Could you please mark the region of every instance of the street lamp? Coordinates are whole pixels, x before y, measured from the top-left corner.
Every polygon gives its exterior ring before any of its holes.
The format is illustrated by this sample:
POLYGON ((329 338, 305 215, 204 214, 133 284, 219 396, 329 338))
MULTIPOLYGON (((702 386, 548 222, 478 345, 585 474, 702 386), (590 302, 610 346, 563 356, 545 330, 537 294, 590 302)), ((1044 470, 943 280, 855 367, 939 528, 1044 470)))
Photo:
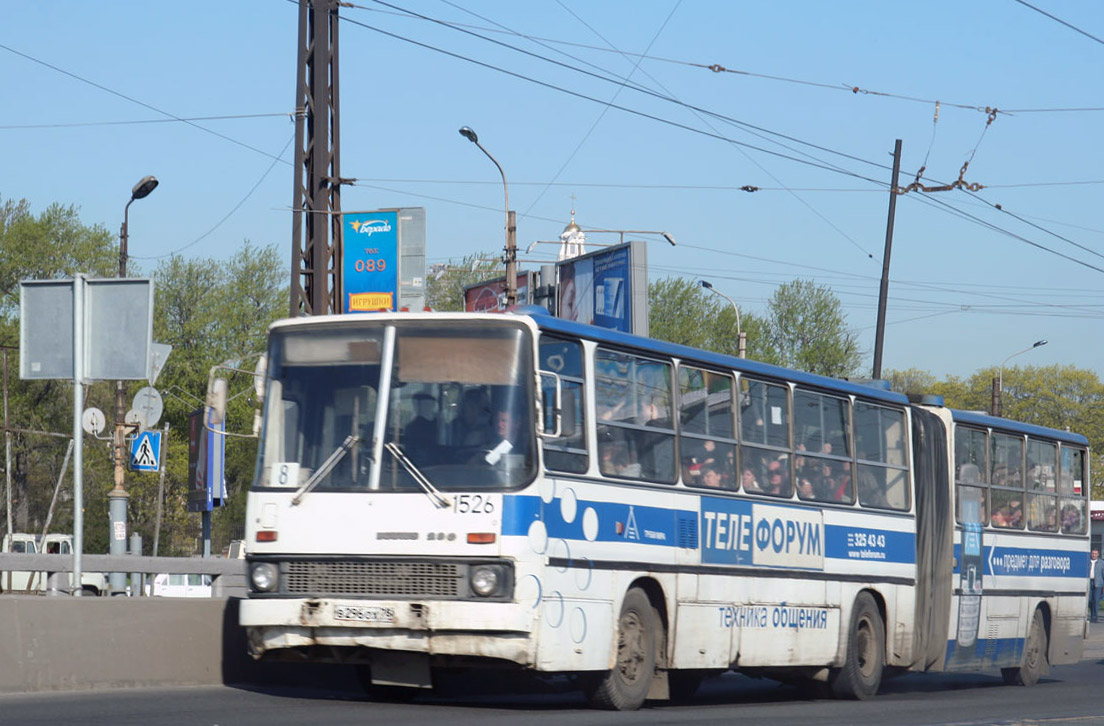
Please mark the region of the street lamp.
POLYGON ((746 334, 741 330, 740 312, 738 307, 733 299, 715 289, 710 282, 703 279, 699 281, 702 287, 720 296, 729 301, 736 315, 738 335, 738 357, 742 358, 746 358, 746 334))
MULTIPOLYGON (((126 555, 126 545, 127 502, 129 497, 124 487, 125 436, 127 426, 125 422, 126 392, 125 382, 117 380, 115 404, 114 459, 114 488, 108 495, 110 516, 112 528, 109 534, 109 553, 115 555, 126 555)), ((128 255, 128 227, 129 207, 136 200, 145 198, 160 184, 154 176, 148 175, 139 180, 132 189, 132 195, 124 209, 124 219, 120 233, 119 262, 119 277, 125 279, 128 255)), ((110 573, 109 577, 111 593, 121 592, 125 587, 125 573, 110 573)), ((140 593, 140 586, 136 585, 140 593)))
POLYGON ((587 233, 613 233, 619 235, 619 244, 623 244, 625 235, 628 234, 639 234, 660 235, 672 246, 677 246, 675 240, 672 235, 664 231, 638 230, 591 229, 582 230, 587 233))
POLYGON ((1030 346, 1024 349, 1011 354, 1004 359, 1000 365, 998 373, 998 377, 994 379, 992 392, 991 413, 995 416, 1001 416, 1001 398, 1003 382, 1003 369, 1006 363, 1012 358, 1047 344, 1047 340, 1043 339, 1037 341, 1030 346))
POLYGON ((506 220, 506 231, 505 258, 506 266, 506 306, 511 306, 517 304, 517 278, 516 261, 517 257, 515 213, 509 209, 508 186, 504 170, 497 160, 480 144, 476 132, 469 127, 465 126, 459 129, 459 133, 478 147, 495 165, 501 175, 504 189, 506 220))
POLYGON ((124 211, 124 221, 121 228, 120 237, 119 268, 119 277, 126 277, 126 273, 128 241, 128 217, 130 204, 136 200, 145 198, 158 186, 159 182, 153 175, 144 176, 133 188, 131 198, 126 205, 124 211))

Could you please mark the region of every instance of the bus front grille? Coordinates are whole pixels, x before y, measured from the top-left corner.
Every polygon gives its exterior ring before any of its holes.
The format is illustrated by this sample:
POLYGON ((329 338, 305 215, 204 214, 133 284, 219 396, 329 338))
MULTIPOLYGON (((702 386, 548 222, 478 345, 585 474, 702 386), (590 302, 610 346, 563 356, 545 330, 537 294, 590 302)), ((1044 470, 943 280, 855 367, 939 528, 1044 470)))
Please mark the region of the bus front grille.
POLYGON ((463 594, 465 569, 461 564, 443 563, 381 561, 291 561, 286 563, 283 578, 285 592, 289 594, 403 598, 407 597, 455 598, 463 594))

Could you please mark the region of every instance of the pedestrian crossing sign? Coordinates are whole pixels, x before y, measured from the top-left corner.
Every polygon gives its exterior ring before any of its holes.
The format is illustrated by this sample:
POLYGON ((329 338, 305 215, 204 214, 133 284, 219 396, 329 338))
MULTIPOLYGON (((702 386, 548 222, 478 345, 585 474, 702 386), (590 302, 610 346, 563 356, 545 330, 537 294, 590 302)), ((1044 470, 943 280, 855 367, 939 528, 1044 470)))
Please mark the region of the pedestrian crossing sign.
POLYGON ((135 471, 156 472, 160 470, 161 432, 147 430, 140 433, 132 442, 130 460, 130 470, 135 471))

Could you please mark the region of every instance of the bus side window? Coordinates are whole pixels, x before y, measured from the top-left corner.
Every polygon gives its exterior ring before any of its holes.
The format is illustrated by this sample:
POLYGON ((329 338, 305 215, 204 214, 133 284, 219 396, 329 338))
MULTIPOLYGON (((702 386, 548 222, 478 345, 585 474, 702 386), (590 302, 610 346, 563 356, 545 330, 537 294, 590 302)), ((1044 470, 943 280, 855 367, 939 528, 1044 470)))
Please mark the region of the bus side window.
MULTIPOLYGON (((585 474, 590 463, 586 446, 586 430, 582 347, 579 343, 542 335, 540 342, 541 370, 554 372, 560 377, 562 400, 560 438, 542 440, 545 466, 551 470, 585 474)), ((545 409, 546 428, 551 431, 554 426, 551 415, 555 394, 550 377, 542 376, 542 382, 546 385, 542 392, 545 409)))
POLYGON ((1061 496, 1060 503, 1060 528, 1063 534, 1085 534, 1088 519, 1087 504, 1087 488, 1084 484, 1084 469, 1085 451, 1062 445, 1060 458, 1061 464, 1059 492, 1061 496))
POLYGON ((600 471, 614 471, 615 476, 672 484, 677 480, 674 421, 672 415, 671 362, 648 359, 613 350, 599 348, 595 355, 595 389, 598 419, 597 433, 600 444, 600 471))
POLYGON ((856 401, 854 408, 857 492, 860 505, 880 509, 907 510, 910 505, 908 489, 906 442, 904 415, 902 411, 862 401, 856 401))

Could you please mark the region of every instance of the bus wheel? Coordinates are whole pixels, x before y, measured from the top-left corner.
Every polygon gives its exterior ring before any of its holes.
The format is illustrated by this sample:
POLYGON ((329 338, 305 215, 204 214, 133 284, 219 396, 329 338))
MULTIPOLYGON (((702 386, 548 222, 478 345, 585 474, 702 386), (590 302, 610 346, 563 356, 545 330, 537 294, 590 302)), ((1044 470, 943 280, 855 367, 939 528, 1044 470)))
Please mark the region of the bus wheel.
POLYGON ((613 670, 603 675, 590 694, 590 700, 596 706, 607 709, 624 711, 638 709, 644 702, 656 672, 657 652, 660 642, 661 625, 657 613, 643 590, 634 587, 627 592, 618 621, 616 656, 613 670))
POLYGON ((1036 684, 1045 667, 1048 640, 1041 610, 1036 610, 1033 617, 1028 636, 1021 666, 1001 669, 1003 679, 1006 684, 1011 685, 1031 686, 1036 684))
POLYGON ((884 623, 874 599, 869 593, 863 592, 856 599, 852 616, 845 659, 842 667, 833 671, 830 682, 834 697, 864 700, 875 696, 880 686, 884 664, 885 638, 884 623))

